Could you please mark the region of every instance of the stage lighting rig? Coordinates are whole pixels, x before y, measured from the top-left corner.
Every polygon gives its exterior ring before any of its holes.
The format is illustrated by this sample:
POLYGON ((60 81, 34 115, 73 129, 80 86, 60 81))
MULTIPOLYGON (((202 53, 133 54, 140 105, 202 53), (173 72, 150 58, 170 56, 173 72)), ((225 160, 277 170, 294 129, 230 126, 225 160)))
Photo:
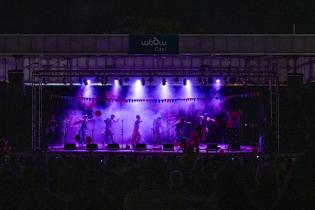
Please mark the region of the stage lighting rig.
POLYGON ((165 86, 166 84, 166 79, 164 77, 162 80, 162 85, 165 86))
POLYGON ((119 85, 122 86, 123 84, 123 80, 121 79, 119 79, 119 85))
POLYGON ((145 82, 146 82, 144 78, 142 78, 141 82, 142 86, 145 86, 145 82))
POLYGON ((183 79, 183 85, 186 86, 187 84, 187 79, 183 79))

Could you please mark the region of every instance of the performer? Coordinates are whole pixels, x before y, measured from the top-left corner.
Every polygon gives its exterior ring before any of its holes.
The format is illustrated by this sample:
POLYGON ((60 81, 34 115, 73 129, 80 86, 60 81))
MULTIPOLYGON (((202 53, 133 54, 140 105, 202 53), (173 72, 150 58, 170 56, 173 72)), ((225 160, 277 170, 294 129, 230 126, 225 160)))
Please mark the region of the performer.
POLYGON ((185 143, 184 129, 187 124, 191 124, 191 122, 187 122, 182 116, 174 125, 171 126, 174 127, 175 127, 176 135, 176 142, 179 143, 179 142, 181 143, 185 143))
POLYGON ((79 120, 80 125, 81 123, 79 131, 80 140, 80 144, 81 144, 85 143, 86 132, 87 126, 88 121, 93 120, 93 117, 92 119, 88 119, 88 116, 86 115, 85 114, 81 120, 79 120))
POLYGON ((46 130, 49 141, 49 143, 52 143, 52 141, 56 140, 57 136, 57 128, 59 125, 57 122, 56 118, 55 120, 55 115, 53 114, 52 113, 51 117, 48 122, 47 131, 46 130))
POLYGON ((202 140, 203 136, 203 129, 201 125, 197 125, 194 130, 191 134, 190 138, 187 143, 186 148, 184 150, 186 149, 187 150, 193 151, 194 147, 197 154, 199 151, 199 142, 202 140))
POLYGON ((202 129, 203 137, 202 135, 202 140, 205 141, 208 139, 209 130, 208 126, 209 128, 209 123, 211 122, 215 122, 215 120, 209 117, 207 113, 204 113, 204 115, 202 115, 198 118, 200 118, 200 124, 202 129))
POLYGON ((161 137, 161 128, 163 127, 162 124, 162 120, 161 116, 159 116, 153 120, 153 129, 152 127, 153 133, 153 142, 155 146, 158 143, 160 143, 161 137))
MULTIPOLYGON (((105 138, 107 142, 115 143, 113 138, 114 134, 112 128, 113 123, 117 123, 119 122, 119 118, 117 119, 114 118, 116 117, 113 113, 109 118, 105 119, 104 122, 106 126, 105 131, 105 138)), ((104 142, 103 143, 104 145, 104 142)))
POLYGON ((138 115, 136 115, 136 120, 134 124, 133 132, 131 140, 132 146, 134 146, 141 140, 141 136, 139 130, 141 121, 142 122, 144 122, 140 119, 142 118, 138 115))

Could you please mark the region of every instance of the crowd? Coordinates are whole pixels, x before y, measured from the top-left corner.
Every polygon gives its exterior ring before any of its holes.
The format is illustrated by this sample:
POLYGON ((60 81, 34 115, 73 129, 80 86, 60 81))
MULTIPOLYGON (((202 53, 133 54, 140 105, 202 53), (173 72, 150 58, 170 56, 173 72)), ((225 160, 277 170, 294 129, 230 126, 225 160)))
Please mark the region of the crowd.
POLYGON ((37 209, 55 209, 66 210, 71 209, 84 210, 123 209, 129 210, 154 209, 249 209, 314 209, 313 199, 315 194, 314 169, 314 155, 303 155, 296 157, 267 155, 263 157, 233 157, 221 155, 214 157, 201 157, 195 154, 187 154, 179 156, 158 157, 152 156, 126 156, 90 154, 82 155, 60 155, 39 153, 41 154, 20 154, 2 155, 0 162, 0 209, 32 210, 37 209))

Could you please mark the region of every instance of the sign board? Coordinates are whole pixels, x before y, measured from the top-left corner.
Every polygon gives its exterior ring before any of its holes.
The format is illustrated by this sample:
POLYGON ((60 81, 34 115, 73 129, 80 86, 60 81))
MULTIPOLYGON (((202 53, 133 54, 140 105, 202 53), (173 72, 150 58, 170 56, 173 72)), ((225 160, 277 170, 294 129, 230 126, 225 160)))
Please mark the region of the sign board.
POLYGON ((129 54, 178 54, 179 42, 178 35, 129 35, 129 54))

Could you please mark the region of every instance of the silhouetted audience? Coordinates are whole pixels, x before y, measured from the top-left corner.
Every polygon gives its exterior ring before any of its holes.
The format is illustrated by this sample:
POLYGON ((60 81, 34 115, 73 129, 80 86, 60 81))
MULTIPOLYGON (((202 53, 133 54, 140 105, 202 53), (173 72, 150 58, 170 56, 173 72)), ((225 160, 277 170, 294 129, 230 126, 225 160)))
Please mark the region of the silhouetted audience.
POLYGON ((114 154, 101 155, 95 154, 82 155, 30 154, 11 154, 11 156, 1 156, 0 163, 0 209, 57 209, 66 210, 73 209, 77 210, 96 209, 124 209, 128 210, 137 209, 256 209, 314 209, 313 199, 315 195, 314 176, 314 155, 308 155, 297 157, 280 156, 276 157, 271 155, 263 158, 249 157, 222 157, 218 156, 212 157, 201 157, 193 153, 189 153, 183 156, 162 157, 142 156, 131 156, 125 157, 114 154))

